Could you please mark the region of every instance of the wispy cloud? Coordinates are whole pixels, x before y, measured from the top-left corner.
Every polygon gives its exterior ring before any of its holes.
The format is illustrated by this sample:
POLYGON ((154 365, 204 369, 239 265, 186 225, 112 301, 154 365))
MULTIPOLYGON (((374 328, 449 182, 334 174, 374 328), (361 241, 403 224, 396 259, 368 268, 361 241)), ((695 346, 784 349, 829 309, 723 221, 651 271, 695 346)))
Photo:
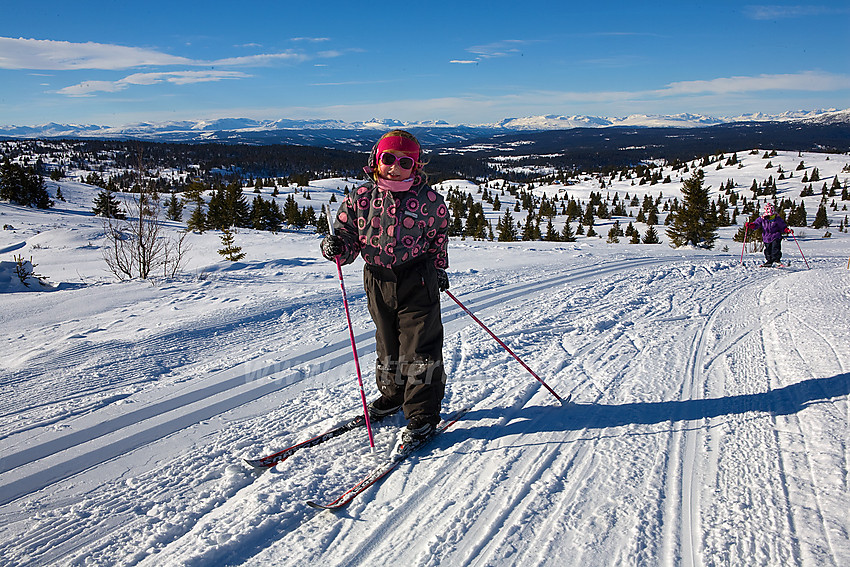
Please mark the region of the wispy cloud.
MULTIPOLYGON (((0 37, 0 69, 18 70, 63 71, 93 70, 102 71, 121 71, 139 68, 192 67, 215 67, 215 70, 188 70, 135 73, 116 80, 88 80, 54 91, 62 95, 78 97, 87 96, 100 92, 120 92, 133 86, 163 84, 184 85, 188 84, 247 78, 252 76, 242 72, 222 70, 220 68, 252 68, 284 64, 295 64, 314 59, 327 59, 340 56, 343 52, 331 51, 309 54, 296 50, 233 57, 207 61, 175 56, 150 49, 92 42, 78 43, 63 41, 0 37)), ((310 41, 325 41, 318 37, 310 41)))
POLYGON ((94 69, 107 70, 118 70, 144 66, 190 65, 195 63, 188 58, 174 56, 148 49, 96 43, 75 43, 63 41, 0 37, 0 68, 7 69, 64 70, 94 69))
POLYGON ((455 59, 448 61, 452 64, 476 64, 484 60, 496 58, 500 58, 521 55, 523 46, 533 43, 539 42, 540 40, 510 40, 503 40, 487 44, 477 45, 466 48, 466 51, 477 57, 474 59, 455 59))
POLYGON ((326 82, 320 82, 310 83, 310 86, 317 86, 321 87, 328 86, 343 86, 366 85, 389 84, 402 82, 406 79, 382 79, 380 80, 354 80, 348 81, 326 82))
POLYGON ((220 59, 215 61, 203 63, 199 62, 196 64, 203 65, 252 67, 265 66, 280 62, 297 63, 307 61, 314 57, 306 54, 293 51, 266 54, 261 54, 220 59))
POLYGON ((467 47, 466 51, 474 55, 476 59, 452 59, 448 62, 454 65, 475 65, 487 59, 494 59, 502 57, 510 57, 522 54, 522 50, 523 46, 533 43, 537 43, 541 40, 511 39, 504 39, 504 40, 467 47))
POLYGON ((845 14, 850 14, 850 7, 841 7, 817 5, 749 5, 745 7, 744 12, 747 17, 757 20, 768 20, 785 19, 815 16, 845 14))
POLYGON ((251 75, 236 71, 217 71, 195 71, 136 73, 115 81, 85 81, 78 84, 63 88, 58 91, 59 94, 76 97, 89 96, 97 92, 118 92, 135 85, 152 85, 166 83, 180 85, 246 78, 251 75))
POLYGON ((739 76, 707 80, 685 81, 670 83, 664 88, 653 92, 662 96, 670 96, 711 93, 718 94, 784 90, 793 91, 830 91, 846 89, 850 89, 850 76, 816 71, 805 71, 800 73, 747 76, 739 76))
POLYGON ((123 70, 148 66, 240 66, 244 67, 263 66, 281 62, 290 63, 298 63, 315 58, 324 58, 339 55, 333 52, 324 52, 312 55, 293 50, 220 59, 212 61, 198 60, 172 55, 150 49, 92 42, 82 43, 75 43, 64 41, 0 37, 0 69, 60 70, 81 70, 85 69, 108 70, 123 70))
POLYGON ((512 56, 522 52, 521 47, 531 42, 525 40, 504 40, 496 42, 482 45, 472 46, 465 50, 483 59, 512 56))
POLYGON ((698 97, 720 99, 727 98, 733 95, 762 95, 767 92, 797 91, 826 93, 846 90, 850 89, 850 75, 835 74, 816 71, 805 71, 800 73, 786 74, 730 77, 705 80, 685 81, 670 83, 661 88, 648 90, 572 91, 540 90, 520 92, 503 96, 500 100, 504 103, 512 101, 518 104, 523 102, 535 105, 566 105, 595 103, 623 103, 683 100, 691 100, 698 97))

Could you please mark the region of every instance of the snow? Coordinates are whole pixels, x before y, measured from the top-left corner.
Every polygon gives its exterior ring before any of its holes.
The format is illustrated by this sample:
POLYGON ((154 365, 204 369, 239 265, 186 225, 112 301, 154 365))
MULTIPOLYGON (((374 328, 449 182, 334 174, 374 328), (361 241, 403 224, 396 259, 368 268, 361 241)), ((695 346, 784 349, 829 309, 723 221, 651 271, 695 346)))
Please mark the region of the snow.
MULTIPOLYGON (((581 236, 576 243, 451 240, 451 291, 561 396, 571 395, 575 405, 564 407, 452 302, 443 298, 448 385, 443 414, 471 405, 473 409, 444 435, 338 514, 308 509, 305 501, 334 499, 390 451, 401 416, 375 427, 377 453, 370 452, 364 429, 300 452, 260 476, 242 462, 302 441, 357 413, 360 401, 335 268, 318 254, 319 237, 307 230, 272 234, 240 229, 235 241, 249 255, 240 263, 221 260, 217 233, 192 234, 187 271, 174 279, 116 282, 102 260, 103 225, 88 212, 97 189, 74 181, 61 181, 66 200, 47 212, 0 203, 0 287, 0 554, 5 565, 845 565, 850 564, 850 427, 849 237, 835 228, 846 212, 832 212, 832 238, 817 229, 796 230, 809 270, 792 240, 782 245, 788 269, 758 269, 761 254, 731 241, 737 227, 723 228, 714 251, 607 242, 581 236), (30 258, 49 288, 21 288, 8 271, 15 256, 30 258)), ((377 395, 371 372, 375 344, 357 263, 343 269, 368 397, 377 395)), ((780 152, 771 162, 790 172, 802 159, 822 175, 807 206, 811 223, 823 180, 845 179, 848 156, 780 152)), ((706 167, 706 183, 715 189, 732 176, 745 195, 752 180, 776 174, 760 156, 741 150, 742 169, 706 167)), ((631 186, 631 180, 609 180, 603 192, 679 196, 680 178, 669 184, 631 186)), ((534 192, 587 198, 600 182, 590 175, 578 185, 538 187, 534 192)), ((310 186, 311 202, 317 208, 352 180, 326 180, 310 186)), ((780 195, 798 199, 801 171, 779 184, 780 195)))

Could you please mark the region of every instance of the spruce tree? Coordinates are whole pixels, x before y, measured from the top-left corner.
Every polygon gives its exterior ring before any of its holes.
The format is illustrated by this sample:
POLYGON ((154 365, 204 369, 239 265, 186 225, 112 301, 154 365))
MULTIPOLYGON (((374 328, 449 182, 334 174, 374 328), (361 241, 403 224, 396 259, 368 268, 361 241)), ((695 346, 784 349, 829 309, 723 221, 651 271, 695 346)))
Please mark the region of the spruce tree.
POLYGON ((167 205, 166 214, 166 218, 173 221, 182 221, 182 217, 184 205, 177 197, 175 193, 172 193, 167 205))
POLYGON ((566 221, 563 229, 561 233, 560 240, 564 242, 576 242, 576 237, 574 232, 572 229, 569 221, 566 221))
POLYGON ((300 210, 293 194, 290 194, 285 201, 283 209, 283 215, 286 223, 296 227, 299 227, 303 226, 303 220, 300 210))
POLYGON ((324 208, 323 206, 317 220, 316 229, 317 234, 324 235, 328 234, 329 230, 328 219, 324 208))
POLYGON ((524 225, 523 224, 522 240, 527 241, 536 240, 540 240, 539 220, 531 210, 527 216, 524 225))
POLYGON ((653 226, 649 226, 647 230, 644 235, 642 242, 645 244, 656 244, 660 243, 660 241, 657 232, 653 226))
POLYGON ((510 209, 506 208, 504 215, 499 221, 497 228, 498 232, 498 241, 507 242, 517 241, 517 231, 510 209))
POLYGON ((805 203, 801 201, 799 206, 793 208, 792 212, 788 216, 786 220, 790 226, 805 227, 807 224, 807 212, 805 207, 805 203))
POLYGON ((818 229, 823 228, 827 228, 830 224, 827 214, 826 208, 822 203, 817 212, 813 223, 812 228, 818 229))
POLYGON ((713 248, 717 235, 717 220, 711 212, 711 205, 708 188, 703 186, 704 174, 702 170, 698 170, 693 176, 684 181, 682 190, 683 196, 683 203, 675 212, 671 213, 673 219, 670 226, 666 232, 674 247, 689 245, 709 249, 713 248))
POLYGON ((479 212, 480 205, 473 204, 469 209, 468 215, 466 221, 466 225, 463 232, 464 236, 475 238, 479 238, 482 233, 481 227, 483 226, 484 218, 483 208, 481 208, 479 212))
POLYGON ((607 243, 619 243, 619 237, 626 236, 620 226, 619 220, 616 220, 609 230, 607 243))
POLYGON ((248 227, 250 224, 250 208, 246 198, 243 196, 241 184, 234 182, 225 187, 224 194, 224 205, 228 226, 243 227, 248 227))
POLYGON ((211 195, 206 216, 205 227, 214 230, 223 230, 231 226, 228 221, 228 216, 226 212, 223 188, 218 187, 215 192, 211 195))
POLYGON ((543 240, 550 241, 559 241, 560 239, 558 232, 555 230, 554 225, 551 218, 547 222, 547 226, 546 233, 543 240))
POLYGON ((307 206, 302 211, 302 218, 306 226, 316 226, 317 220, 315 210, 312 206, 307 206))
POLYGON ((202 202, 197 202, 196 206, 187 222, 187 226, 188 230, 203 233, 208 228, 206 215, 203 210, 203 206, 202 202))
POLYGON ((97 216, 121 220, 127 219, 125 215, 121 209, 120 202, 116 199, 111 191, 105 189, 98 193, 93 202, 93 213, 97 216))
POLYGON ((242 251, 241 247, 235 245, 235 240, 233 232, 228 228, 226 228, 222 231, 221 240, 223 248, 219 249, 218 253, 233 262, 240 260, 247 255, 242 251))

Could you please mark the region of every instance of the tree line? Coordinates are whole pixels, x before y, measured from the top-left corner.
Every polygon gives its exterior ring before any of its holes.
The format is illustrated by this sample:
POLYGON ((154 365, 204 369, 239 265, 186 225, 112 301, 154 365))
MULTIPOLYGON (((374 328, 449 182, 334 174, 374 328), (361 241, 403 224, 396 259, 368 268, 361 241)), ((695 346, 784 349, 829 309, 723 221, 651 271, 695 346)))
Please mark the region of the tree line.
POLYGON ((44 178, 38 172, 36 168, 11 162, 6 156, 0 164, 0 200, 5 200, 23 206, 45 209, 52 207, 53 203, 45 186, 44 178))

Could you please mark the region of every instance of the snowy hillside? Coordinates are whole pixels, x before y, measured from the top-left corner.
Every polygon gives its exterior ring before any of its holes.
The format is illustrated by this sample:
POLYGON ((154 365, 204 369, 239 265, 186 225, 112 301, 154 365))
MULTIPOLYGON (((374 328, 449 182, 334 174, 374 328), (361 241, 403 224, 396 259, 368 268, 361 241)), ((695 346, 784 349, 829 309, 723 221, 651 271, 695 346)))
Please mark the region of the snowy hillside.
MULTIPOLYGON (((578 236, 576 242, 503 242, 454 237, 449 245, 451 290, 558 393, 576 402, 564 408, 448 298, 443 298, 448 386, 443 413, 473 407, 452 429, 338 514, 312 510, 305 501, 333 499, 388 454, 401 418, 377 426, 375 455, 361 430, 299 453, 259 476, 242 463, 314 436, 358 412, 359 397, 335 268, 318 254, 319 237, 309 229, 272 233, 239 229, 235 242, 248 254, 240 263, 221 260, 219 233, 190 234, 187 269, 177 278, 117 283, 103 262, 104 226, 90 211, 98 189, 71 179, 47 183, 52 196, 59 187, 65 199, 46 212, 0 202, 0 455, 0 552, 4 565, 671 565, 848 565, 850 558, 850 344, 850 279, 846 199, 822 194, 822 185, 848 185, 850 156, 741 149, 733 166, 718 160, 703 168, 714 199, 732 178, 735 192, 751 201, 750 185, 776 180, 777 197, 805 203, 810 226, 822 202, 831 222, 829 229, 795 228, 796 239, 782 243, 787 269, 760 269, 761 252, 731 239, 747 216, 722 229, 714 250, 672 249, 666 243, 663 205, 680 198, 684 171, 658 166, 662 182, 641 184, 637 177, 588 173, 570 182, 541 181, 529 192, 558 202, 557 231, 567 222, 560 209, 572 198, 586 205, 592 194, 658 200, 660 244, 607 243, 606 236, 615 221, 647 232, 630 200, 624 216, 596 220, 597 237, 578 236), (50 285, 21 286, 11 268, 23 256, 50 285), (799 195, 816 169, 813 196, 799 195)), ((372 376, 374 346, 359 262, 343 269, 368 396, 377 396, 372 376)), ((469 193, 494 227, 509 207, 520 223, 528 212, 512 210, 519 198, 494 179, 485 187, 457 179, 441 184, 442 191, 469 193), (485 190, 502 201, 500 211, 483 199, 485 190)), ((281 200, 295 194, 300 206, 319 206, 341 196, 354 180, 326 179, 302 188, 261 189, 264 198, 281 200)))

